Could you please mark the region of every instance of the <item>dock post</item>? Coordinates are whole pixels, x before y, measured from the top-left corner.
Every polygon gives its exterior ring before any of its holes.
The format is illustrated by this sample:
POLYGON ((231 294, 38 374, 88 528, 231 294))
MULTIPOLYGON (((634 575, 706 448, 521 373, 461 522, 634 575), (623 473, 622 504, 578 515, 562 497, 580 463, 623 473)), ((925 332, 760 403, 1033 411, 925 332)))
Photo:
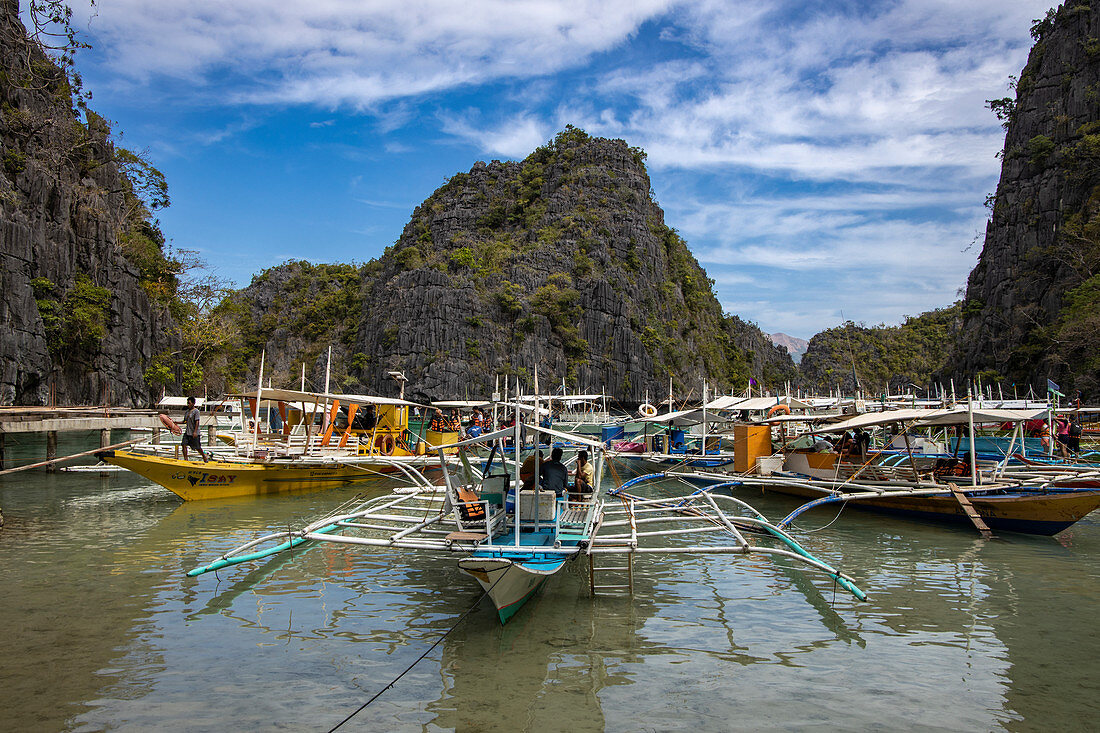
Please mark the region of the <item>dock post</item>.
POLYGON ((215 443, 217 438, 216 429, 216 425, 212 424, 208 426, 207 433, 207 450, 213 447, 215 443))
MULTIPOLYGON (((104 428, 100 430, 100 447, 105 448, 111 445, 111 428, 104 428)), ((100 471, 98 476, 104 477, 109 476, 109 472, 105 471, 100 471)))
MULTIPOLYGON (((57 431, 47 431, 46 436, 46 460, 52 460, 56 458, 57 450, 57 431)), ((46 471, 52 473, 57 471, 56 464, 51 463, 46 467, 46 471)))
POLYGON ((151 443, 156 444, 160 444, 161 433, 161 429, 158 427, 154 427, 152 430, 152 434, 151 443))
POLYGON ((4 469, 5 459, 5 434, 0 432, 0 470, 4 469))

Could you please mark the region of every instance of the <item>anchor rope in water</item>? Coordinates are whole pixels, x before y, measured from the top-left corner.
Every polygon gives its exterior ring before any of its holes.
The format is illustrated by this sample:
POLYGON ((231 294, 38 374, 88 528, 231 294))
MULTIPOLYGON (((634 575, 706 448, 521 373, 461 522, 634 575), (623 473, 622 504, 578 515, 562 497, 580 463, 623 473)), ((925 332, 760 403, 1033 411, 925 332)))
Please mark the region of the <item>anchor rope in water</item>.
POLYGON ((456 620, 454 624, 441 635, 421 654, 398 675, 370 698, 336 725, 329 729, 327 733, 333 733, 376 700, 385 692, 392 687, 429 654, 473 612, 507 574, 513 566, 509 566, 493 584, 483 592, 473 604, 456 620))

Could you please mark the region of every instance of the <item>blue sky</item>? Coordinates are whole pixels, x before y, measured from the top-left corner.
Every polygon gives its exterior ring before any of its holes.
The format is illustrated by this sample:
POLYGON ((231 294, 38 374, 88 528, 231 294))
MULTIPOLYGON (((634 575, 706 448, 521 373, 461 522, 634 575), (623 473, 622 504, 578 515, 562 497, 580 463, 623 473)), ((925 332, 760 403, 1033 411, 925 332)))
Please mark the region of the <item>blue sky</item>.
POLYGON ((722 306, 765 329, 805 337, 845 320, 887 324, 954 301, 980 249, 985 197, 996 186, 1003 132, 984 100, 1008 95, 1007 82, 1026 62, 1031 21, 1047 12, 1048 2, 950 0, 840 2, 609 0, 312 0, 308 3, 267 0, 101 0, 93 10, 74 0, 76 24, 93 47, 76 58, 96 111, 113 121, 125 147, 146 151, 168 178, 173 205, 158 215, 173 246, 199 251, 218 275, 243 286, 260 270, 292 258, 326 262, 367 262, 396 240, 414 208, 448 177, 480 160, 521 158, 569 124, 646 149, 655 197, 713 279, 722 306))

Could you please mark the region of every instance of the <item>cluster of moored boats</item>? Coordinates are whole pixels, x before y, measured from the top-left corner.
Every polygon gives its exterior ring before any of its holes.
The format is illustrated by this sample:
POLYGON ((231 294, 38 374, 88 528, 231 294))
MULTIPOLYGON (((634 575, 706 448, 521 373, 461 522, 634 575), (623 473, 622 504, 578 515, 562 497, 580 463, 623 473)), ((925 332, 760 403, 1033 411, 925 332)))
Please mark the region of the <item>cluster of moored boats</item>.
POLYGON ((1053 427, 1058 414, 1084 425, 1096 411, 1025 400, 919 401, 911 397, 879 401, 791 396, 721 396, 689 406, 643 404, 636 414, 614 415, 601 395, 521 395, 508 399, 421 404, 406 399, 263 388, 213 403, 206 419, 209 461, 181 459, 178 446, 154 440, 128 449, 102 452, 101 459, 145 476, 188 500, 335 488, 389 474, 402 485, 340 506, 307 526, 266 534, 190 572, 197 575, 311 543, 339 543, 458 555, 458 567, 478 581, 505 622, 549 578, 573 558, 587 557, 592 591, 631 586, 633 559, 640 554, 757 554, 781 556, 820 573, 861 600, 865 596, 849 575, 816 557, 799 543, 792 528, 796 518, 820 506, 841 504, 924 519, 961 523, 986 536, 1005 531, 1053 535, 1100 507, 1100 459, 1092 429, 1082 427, 1073 453, 1057 449, 1053 427), (543 487, 538 480, 544 449, 560 446, 568 466, 582 449, 592 456, 592 485, 559 492, 543 487), (771 522, 741 498, 747 487, 809 499, 778 522, 771 522), (475 416, 467 421, 438 419, 443 409, 475 416), (603 582, 618 573, 618 583, 603 582))

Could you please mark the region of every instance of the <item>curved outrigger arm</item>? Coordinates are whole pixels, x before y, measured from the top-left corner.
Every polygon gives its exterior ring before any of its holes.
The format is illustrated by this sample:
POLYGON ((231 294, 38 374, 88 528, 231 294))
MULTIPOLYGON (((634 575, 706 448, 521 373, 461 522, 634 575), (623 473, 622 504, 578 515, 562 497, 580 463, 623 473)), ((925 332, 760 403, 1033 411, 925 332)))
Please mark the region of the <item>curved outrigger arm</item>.
POLYGON ((647 479, 660 478, 665 474, 651 474, 627 482, 608 493, 623 500, 623 508, 606 508, 603 528, 630 527, 630 534, 610 534, 595 538, 588 551, 592 553, 610 552, 612 548, 600 548, 599 542, 617 543, 628 542, 632 544, 631 551, 642 553, 724 553, 743 554, 758 553, 782 556, 801 561, 823 572, 859 600, 866 600, 867 596, 855 583, 854 579, 810 553, 780 526, 774 525, 749 504, 734 497, 712 493, 713 489, 729 485, 739 485, 741 481, 732 481, 700 489, 689 495, 648 499, 623 491, 647 479), (683 547, 643 547, 638 543, 646 537, 703 532, 721 531, 737 540, 735 544, 683 547), (692 519, 708 523, 711 527, 694 527, 645 531, 645 526, 680 521, 692 519), (766 533, 785 545, 787 549, 762 546, 748 541, 743 532, 766 533), (753 514, 749 516, 731 514, 719 506, 719 501, 753 514))

